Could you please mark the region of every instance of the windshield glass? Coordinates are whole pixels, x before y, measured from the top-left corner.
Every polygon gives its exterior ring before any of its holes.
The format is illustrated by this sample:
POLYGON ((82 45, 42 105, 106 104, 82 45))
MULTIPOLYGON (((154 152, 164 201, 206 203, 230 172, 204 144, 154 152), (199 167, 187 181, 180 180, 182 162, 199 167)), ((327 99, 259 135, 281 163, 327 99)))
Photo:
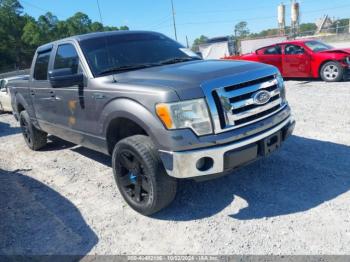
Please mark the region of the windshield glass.
POLYGON ((81 47, 93 73, 96 76, 104 75, 110 73, 126 71, 164 64, 174 63, 186 61, 194 59, 199 59, 197 55, 186 49, 178 43, 163 35, 156 33, 128 33, 126 34, 103 36, 96 38, 87 39, 80 42, 81 47))
POLYGON ((333 49, 333 47, 322 42, 318 41, 308 41, 304 43, 306 44, 305 45, 310 48, 313 52, 319 52, 321 51, 333 49))

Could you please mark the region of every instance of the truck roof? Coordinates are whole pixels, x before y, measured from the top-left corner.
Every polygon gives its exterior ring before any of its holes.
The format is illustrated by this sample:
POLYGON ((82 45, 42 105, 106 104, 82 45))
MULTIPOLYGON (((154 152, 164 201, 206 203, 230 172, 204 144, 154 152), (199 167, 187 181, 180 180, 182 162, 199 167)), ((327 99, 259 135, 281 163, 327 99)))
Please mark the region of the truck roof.
POLYGON ((97 32, 73 36, 57 40, 43 45, 39 46, 37 50, 39 51, 43 51, 48 49, 52 47, 53 44, 58 43, 62 41, 71 40, 79 41, 107 36, 119 35, 138 34, 146 34, 144 33, 151 34, 159 34, 159 33, 151 31, 146 31, 126 30, 121 30, 119 31, 118 31, 97 32))

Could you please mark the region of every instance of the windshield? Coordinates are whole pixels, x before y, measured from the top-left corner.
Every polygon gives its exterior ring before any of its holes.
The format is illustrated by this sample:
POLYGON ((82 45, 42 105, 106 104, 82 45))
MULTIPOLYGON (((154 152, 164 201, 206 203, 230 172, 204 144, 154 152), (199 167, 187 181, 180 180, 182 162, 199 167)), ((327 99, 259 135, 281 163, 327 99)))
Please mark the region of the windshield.
POLYGON ((309 41, 305 42, 305 45, 310 48, 313 52, 317 52, 333 49, 333 47, 322 42, 318 41, 309 41))
POLYGON ((95 76, 99 76, 112 73, 138 69, 165 64, 175 63, 187 61, 200 58, 196 54, 186 49, 178 43, 163 35, 156 33, 128 33, 126 34, 103 36, 96 38, 87 39, 80 42, 81 47, 92 71, 95 76))

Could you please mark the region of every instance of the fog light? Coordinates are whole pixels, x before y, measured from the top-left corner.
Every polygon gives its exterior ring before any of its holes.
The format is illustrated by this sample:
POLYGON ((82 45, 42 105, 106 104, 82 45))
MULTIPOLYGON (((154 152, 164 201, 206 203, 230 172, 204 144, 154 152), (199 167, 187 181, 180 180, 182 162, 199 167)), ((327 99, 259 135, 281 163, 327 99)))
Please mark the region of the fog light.
POLYGON ((200 171, 206 171, 213 167, 214 162, 212 158, 208 157, 203 157, 198 160, 196 164, 196 168, 200 171))

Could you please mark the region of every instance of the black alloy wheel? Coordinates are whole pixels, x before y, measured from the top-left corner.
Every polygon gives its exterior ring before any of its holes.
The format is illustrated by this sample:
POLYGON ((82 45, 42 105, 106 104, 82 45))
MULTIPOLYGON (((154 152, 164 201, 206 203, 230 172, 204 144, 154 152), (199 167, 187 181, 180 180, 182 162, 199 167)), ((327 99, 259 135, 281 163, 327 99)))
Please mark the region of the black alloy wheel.
POLYGON ((120 169, 121 173, 119 178, 122 186, 126 193, 126 196, 137 205, 147 203, 151 198, 153 193, 153 189, 151 183, 150 183, 141 161, 132 151, 126 149, 124 149, 119 152, 119 159, 118 164, 120 165, 120 169))

